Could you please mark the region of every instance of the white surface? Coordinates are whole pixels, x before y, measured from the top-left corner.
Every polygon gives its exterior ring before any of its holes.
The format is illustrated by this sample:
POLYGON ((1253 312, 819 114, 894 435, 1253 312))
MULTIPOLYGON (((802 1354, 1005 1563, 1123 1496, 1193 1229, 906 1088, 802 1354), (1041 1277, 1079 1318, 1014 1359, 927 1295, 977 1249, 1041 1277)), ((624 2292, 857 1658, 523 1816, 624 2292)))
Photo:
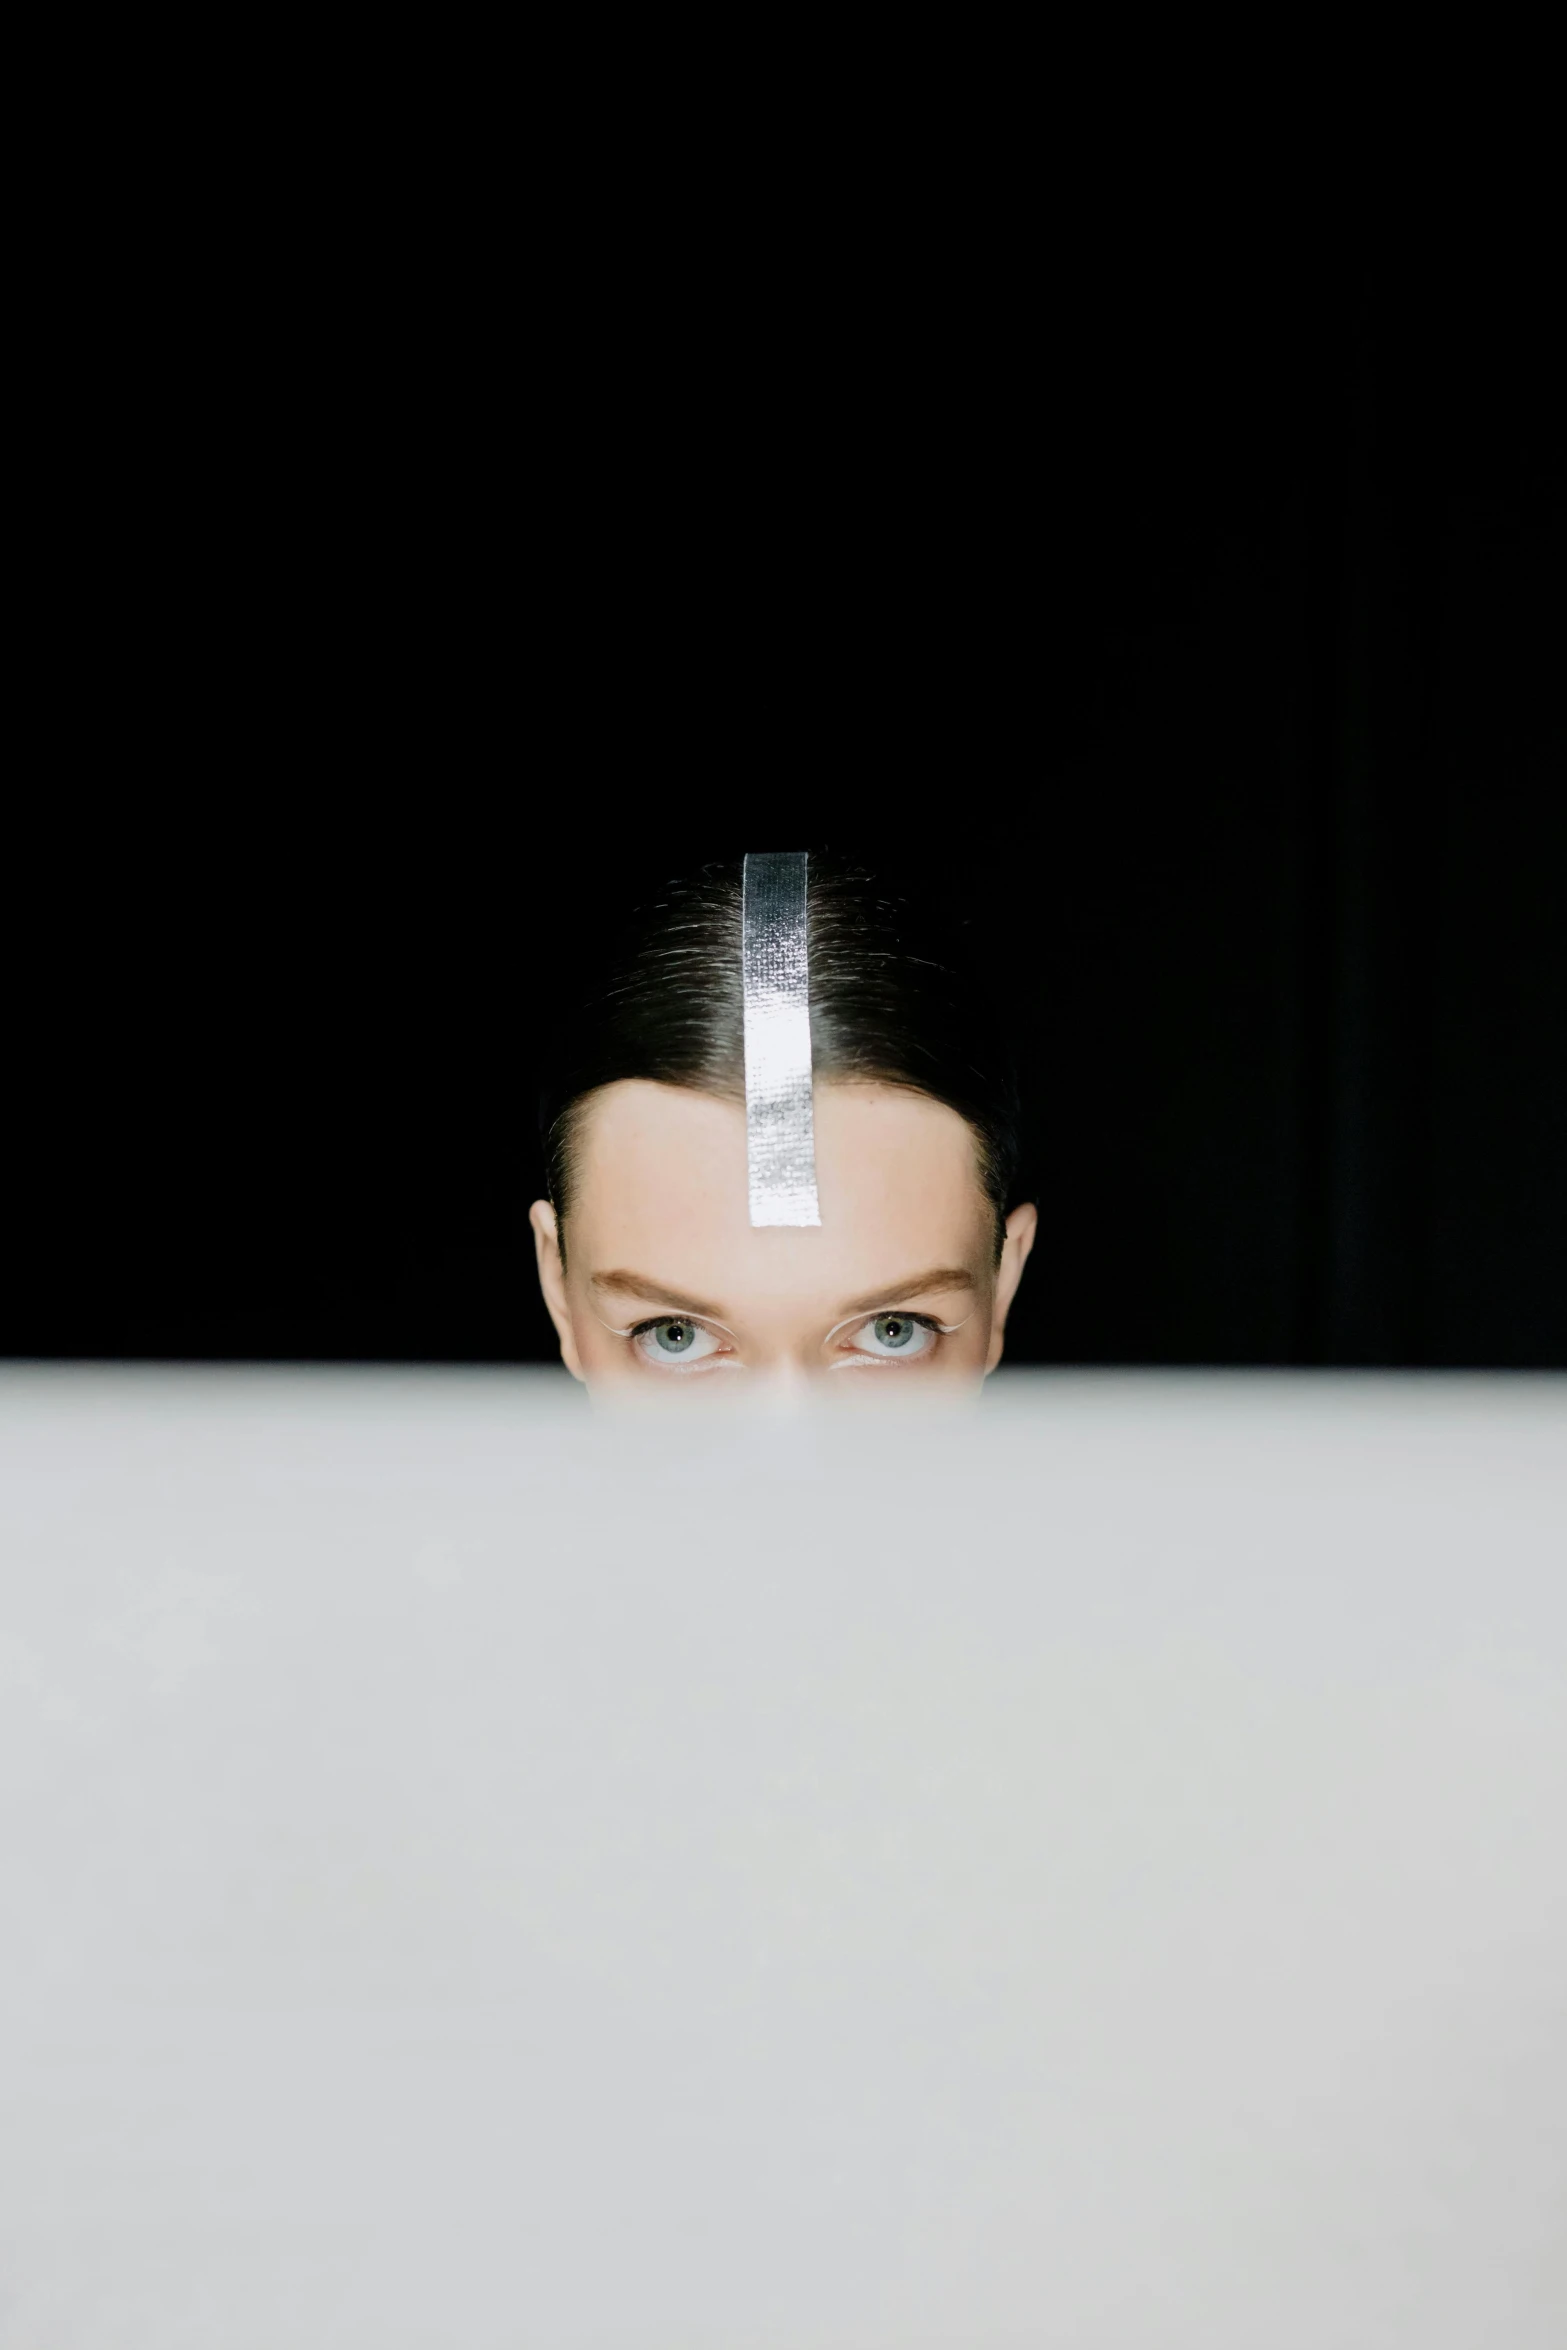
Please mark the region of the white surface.
POLYGON ((1567 1400, 1561 1383, 1003 1379, 973 1420, 894 1427, 855 1409, 769 1429, 732 1413, 608 1427, 544 1375, 58 1372, 0 1378, 0 2343, 10 2350, 1232 2350, 1553 2350, 1567 2335, 1567 1400))

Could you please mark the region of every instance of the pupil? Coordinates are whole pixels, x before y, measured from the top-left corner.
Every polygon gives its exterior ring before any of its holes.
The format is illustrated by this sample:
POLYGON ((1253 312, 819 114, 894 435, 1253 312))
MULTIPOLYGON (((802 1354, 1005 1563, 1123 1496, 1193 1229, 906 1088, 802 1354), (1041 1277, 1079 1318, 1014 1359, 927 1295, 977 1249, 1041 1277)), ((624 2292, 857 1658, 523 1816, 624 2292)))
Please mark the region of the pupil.
POLYGON ((885 1345, 900 1346, 906 1341, 909 1325, 902 1317, 887 1316, 882 1318, 880 1334, 885 1345))
POLYGON ((689 1327, 681 1322, 671 1322, 665 1326, 665 1344, 674 1349, 682 1349, 689 1343, 689 1327))

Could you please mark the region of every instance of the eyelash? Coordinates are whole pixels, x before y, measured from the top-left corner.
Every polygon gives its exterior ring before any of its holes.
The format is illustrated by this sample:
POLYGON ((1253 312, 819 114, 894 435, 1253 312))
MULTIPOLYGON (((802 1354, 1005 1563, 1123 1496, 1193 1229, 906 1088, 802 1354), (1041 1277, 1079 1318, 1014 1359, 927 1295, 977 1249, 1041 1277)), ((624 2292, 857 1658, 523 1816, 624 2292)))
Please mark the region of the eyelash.
MULTIPOLYGON (((639 1338, 672 1320, 691 1321, 698 1329, 713 1330, 717 1327, 701 1321, 695 1316, 660 1315, 646 1318, 622 1333, 633 1345, 639 1338)), ((962 1325, 944 1325, 933 1315, 900 1309, 900 1317, 918 1325, 939 1339, 962 1325)), ((876 1319, 875 1314, 856 1318, 852 1325, 839 1325, 838 1329, 852 1326, 855 1330, 868 1325, 876 1319)), ((860 1351, 849 1346, 835 1351, 848 1352, 860 1351)), ((837 1335, 836 1328, 824 1343, 830 1343, 837 1335)), ((726 1332, 717 1332, 721 1339, 730 1335, 726 1332)))
POLYGON ((901 1309, 883 1309, 877 1314, 859 1318, 851 1327, 856 1330, 869 1326, 884 1313, 895 1313, 898 1319, 912 1322, 940 1337, 945 1329, 953 1326, 943 1326, 933 1315, 901 1309))
MULTIPOLYGON (((719 1325, 704 1321, 695 1315, 666 1314, 646 1318, 620 1333, 633 1348, 645 1334, 672 1322, 688 1323, 695 1329, 714 1335, 719 1341, 719 1353, 732 1350, 732 1345, 726 1350, 724 1341, 732 1341, 732 1334, 719 1325)), ((689 1372, 695 1372, 701 1364, 711 1362, 714 1357, 700 1357, 687 1368, 689 1372)), ((673 1359, 664 1368, 678 1372, 682 1367, 673 1359)))
POLYGON ((858 1356, 863 1362, 891 1362, 893 1358, 874 1355, 851 1344, 835 1345, 840 1330, 848 1330, 853 1336, 871 1327, 884 1313, 916 1325, 928 1332, 938 1343, 912 1360, 923 1360, 939 1351, 939 1341, 959 1325, 944 1325, 932 1315, 904 1309, 881 1309, 878 1313, 857 1317, 849 1323, 839 1325, 829 1333, 824 1345, 832 1346, 832 1351, 846 1355, 858 1356))

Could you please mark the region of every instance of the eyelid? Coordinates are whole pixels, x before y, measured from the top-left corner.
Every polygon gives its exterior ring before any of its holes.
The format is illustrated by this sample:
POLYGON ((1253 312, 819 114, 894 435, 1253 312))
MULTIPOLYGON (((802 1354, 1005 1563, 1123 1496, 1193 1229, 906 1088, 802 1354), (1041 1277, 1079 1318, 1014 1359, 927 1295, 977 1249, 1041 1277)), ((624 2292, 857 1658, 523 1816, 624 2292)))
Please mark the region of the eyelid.
POLYGON ((626 1335, 636 1336, 647 1330, 654 1329, 667 1322, 685 1322, 705 1330, 720 1332, 732 1338, 734 1334, 728 1327, 711 1318, 687 1312, 667 1312, 650 1316, 635 1324, 626 1335))
POLYGON ((595 1317, 613 1335, 620 1338, 630 1338, 665 1321, 688 1321, 708 1329, 719 1331, 732 1339, 737 1336, 732 1329, 711 1317, 700 1315, 679 1308, 671 1308, 649 1316, 624 1328, 613 1326, 595 1313, 595 1317))
POLYGON ((825 1347, 844 1329, 870 1323, 886 1314, 897 1314, 922 1324, 943 1335, 951 1335, 963 1327, 977 1309, 971 1308, 969 1314, 953 1324, 945 1324, 933 1315, 918 1310, 889 1305, 866 1310, 846 1317, 828 1331, 822 1342, 825 1347))
MULTIPOLYGON (((977 1309, 973 1308, 957 1322, 946 1324, 933 1315, 919 1310, 892 1306, 881 1306, 846 1316, 829 1330, 821 1342, 825 1348, 845 1329, 870 1323, 883 1314, 896 1313, 905 1315, 944 1336, 954 1334, 963 1327, 977 1309)), ((612 1325, 595 1313, 595 1317, 612 1336, 629 1340, 665 1321, 675 1320, 688 1321, 706 1329, 720 1332, 738 1346, 738 1337, 732 1328, 711 1317, 672 1308, 660 1313, 651 1315, 623 1328, 612 1325)))

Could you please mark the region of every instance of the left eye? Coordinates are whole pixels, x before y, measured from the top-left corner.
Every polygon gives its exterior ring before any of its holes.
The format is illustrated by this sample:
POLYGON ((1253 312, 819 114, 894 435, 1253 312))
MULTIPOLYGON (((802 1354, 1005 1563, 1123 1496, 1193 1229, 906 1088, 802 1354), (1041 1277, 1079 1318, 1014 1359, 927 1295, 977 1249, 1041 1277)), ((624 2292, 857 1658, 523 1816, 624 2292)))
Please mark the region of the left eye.
POLYGON ((927 1318, 907 1313, 881 1313, 848 1334, 847 1344, 855 1351, 880 1359, 910 1359, 928 1352, 934 1344, 937 1334, 934 1324, 927 1318))
POLYGON ((681 1316, 662 1318, 642 1324, 632 1334, 634 1342, 643 1359, 660 1366, 679 1365, 702 1360, 719 1351, 721 1342, 715 1332, 693 1318, 681 1316))

